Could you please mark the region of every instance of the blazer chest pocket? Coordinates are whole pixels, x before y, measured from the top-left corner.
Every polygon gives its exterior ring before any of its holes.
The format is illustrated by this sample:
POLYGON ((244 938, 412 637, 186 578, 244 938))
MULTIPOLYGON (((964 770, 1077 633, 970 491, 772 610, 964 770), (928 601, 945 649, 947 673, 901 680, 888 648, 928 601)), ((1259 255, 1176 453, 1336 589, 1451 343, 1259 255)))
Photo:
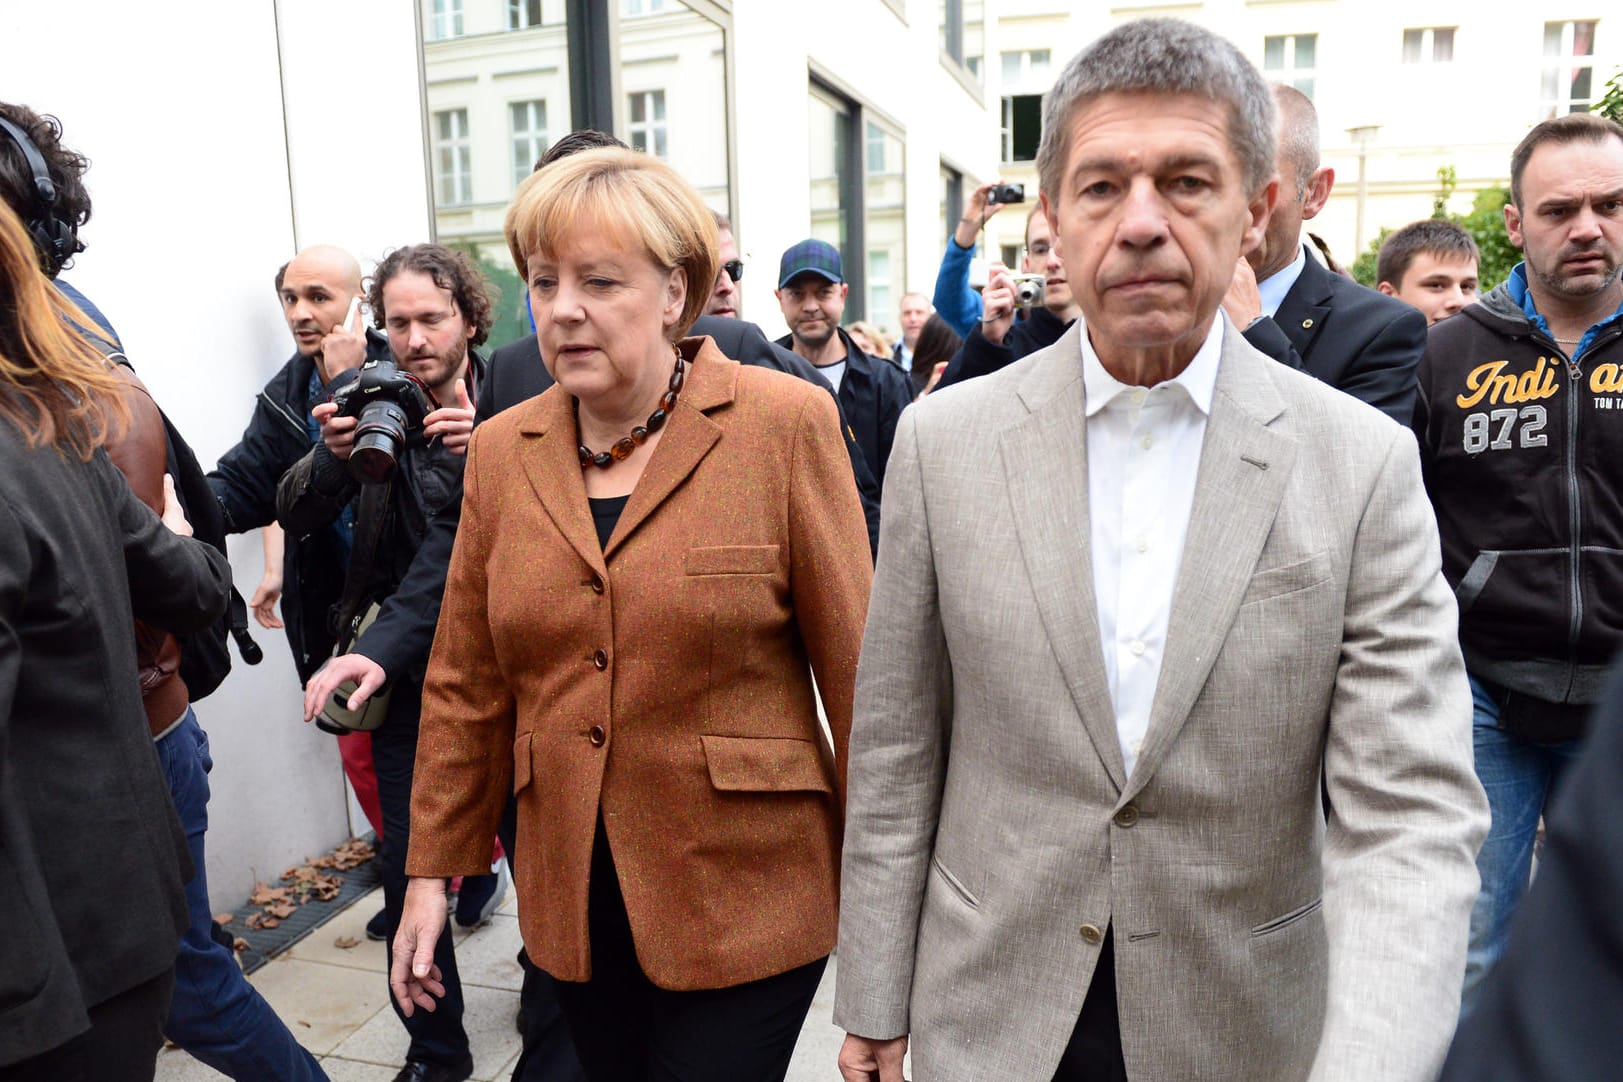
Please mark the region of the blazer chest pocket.
POLYGON ((1309 589, 1329 580, 1331 576, 1329 557, 1323 552, 1318 552, 1300 560, 1254 573, 1242 600, 1241 605, 1249 605, 1309 589))
POLYGON ((778 545, 740 546, 691 547, 685 555, 684 569, 687 576, 769 575, 776 574, 780 569, 780 551, 778 545))
POLYGON ((706 734, 701 737, 711 784, 715 790, 741 792, 778 792, 811 791, 832 793, 832 786, 825 772, 819 750, 813 742, 797 738, 741 737, 706 734))

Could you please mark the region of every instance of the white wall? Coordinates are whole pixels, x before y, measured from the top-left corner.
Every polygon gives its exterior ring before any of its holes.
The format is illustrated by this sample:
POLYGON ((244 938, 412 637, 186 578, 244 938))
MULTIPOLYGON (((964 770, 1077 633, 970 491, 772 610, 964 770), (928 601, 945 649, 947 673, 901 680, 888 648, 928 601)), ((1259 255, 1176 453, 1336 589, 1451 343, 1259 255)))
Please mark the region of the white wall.
MULTIPOLYGON (((0 6, 0 97, 60 116, 68 145, 89 156, 94 215, 82 233, 89 247, 66 276, 93 298, 118 328, 135 366, 207 466, 235 441, 250 414, 255 393, 292 351, 271 287, 274 270, 302 244, 330 240, 374 259, 387 246, 427 236, 413 4, 408 0, 334 4, 311 0, 173 0, 156 23, 151 10, 114 0, 88 0, 75 4, 8 2, 0 6)), ((208 871, 215 908, 239 905, 257 878, 272 878, 291 863, 331 846, 349 834, 344 791, 333 739, 300 722, 301 697, 284 637, 255 627, 267 660, 256 669, 238 664, 228 681, 198 708, 214 753, 208 871)), ((257 535, 232 539, 233 566, 245 597, 259 580, 262 564, 257 535)))

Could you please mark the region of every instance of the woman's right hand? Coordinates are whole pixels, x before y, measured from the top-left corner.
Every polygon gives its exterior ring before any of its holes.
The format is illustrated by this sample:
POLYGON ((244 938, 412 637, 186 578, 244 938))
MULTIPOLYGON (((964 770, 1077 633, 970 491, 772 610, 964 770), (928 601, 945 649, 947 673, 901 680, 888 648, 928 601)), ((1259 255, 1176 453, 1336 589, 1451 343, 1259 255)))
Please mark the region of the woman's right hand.
POLYGON ((418 1006, 432 1013, 437 1007, 436 1000, 445 994, 441 971, 433 961, 435 947, 448 919, 448 908, 445 879, 438 877, 411 877, 408 882, 400 920, 392 946, 393 955, 390 976, 390 988, 403 1014, 409 1018, 418 1006))

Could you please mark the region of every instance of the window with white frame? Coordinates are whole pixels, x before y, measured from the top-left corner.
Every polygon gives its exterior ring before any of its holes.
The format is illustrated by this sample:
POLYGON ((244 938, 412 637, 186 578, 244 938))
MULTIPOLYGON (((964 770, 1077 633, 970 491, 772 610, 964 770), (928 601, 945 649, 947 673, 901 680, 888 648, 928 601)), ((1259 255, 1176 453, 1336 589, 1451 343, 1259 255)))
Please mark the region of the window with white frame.
POLYGON ((1594 41, 1597 22, 1593 20, 1581 21, 1549 22, 1544 23, 1543 66, 1540 117, 1546 119, 1569 113, 1586 112, 1592 107, 1594 92, 1594 41))
POLYGON ((1035 160, 1041 135, 1042 94, 1021 94, 1003 96, 1000 131, 1002 162, 1027 162, 1035 160))
POLYGON ((1314 95, 1317 34, 1295 34, 1265 37, 1263 69, 1269 81, 1292 86, 1311 99, 1314 95))
POLYGON ((542 25, 542 0, 507 0, 507 30, 525 29, 542 25))
POLYGON ((1044 87, 1050 82, 1049 73, 1052 51, 1044 49, 1008 52, 1002 53, 1002 70, 1004 89, 1009 90, 1026 88, 1033 84, 1044 87))
POLYGON ((628 17, 655 14, 666 10, 666 0, 622 0, 622 15, 628 17))
POLYGON ((668 154, 665 92, 660 90, 638 92, 629 95, 629 119, 628 132, 630 144, 634 149, 650 153, 661 159, 666 159, 668 154))
POLYGON ((464 31, 463 0, 432 0, 432 36, 434 40, 443 40, 462 36, 464 31))
POLYGON ((533 172, 535 164, 548 148, 546 100, 530 100, 509 103, 513 177, 515 187, 533 172))
POLYGON ((471 183, 471 147, 468 122, 468 109, 463 108, 435 112, 435 153, 438 176, 437 196, 439 205, 464 205, 472 202, 471 183))
POLYGON ((1450 27, 1406 28, 1403 33, 1402 61, 1406 64, 1450 63, 1453 59, 1456 28, 1450 27))

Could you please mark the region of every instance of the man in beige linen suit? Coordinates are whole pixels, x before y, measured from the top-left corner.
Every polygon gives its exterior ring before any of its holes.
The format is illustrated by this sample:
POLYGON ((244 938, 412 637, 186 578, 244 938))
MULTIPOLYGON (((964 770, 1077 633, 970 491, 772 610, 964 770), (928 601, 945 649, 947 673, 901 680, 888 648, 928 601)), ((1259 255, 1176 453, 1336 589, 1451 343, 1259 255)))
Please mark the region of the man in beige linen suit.
POLYGON ((1218 310, 1236 260, 1260 239, 1276 194, 1272 99, 1259 74, 1228 41, 1183 22, 1150 20, 1120 26, 1072 61, 1047 99, 1039 164, 1044 203, 1084 317, 1057 343, 994 375, 931 396, 902 416, 888 473, 879 559, 859 673, 850 763, 835 1022, 849 1033, 839 1059, 844 1079, 898 1082, 909 1041, 917 1080, 1415 1082, 1436 1076, 1454 1024, 1486 805, 1471 766, 1470 700, 1412 435, 1372 408, 1256 352, 1218 310))

